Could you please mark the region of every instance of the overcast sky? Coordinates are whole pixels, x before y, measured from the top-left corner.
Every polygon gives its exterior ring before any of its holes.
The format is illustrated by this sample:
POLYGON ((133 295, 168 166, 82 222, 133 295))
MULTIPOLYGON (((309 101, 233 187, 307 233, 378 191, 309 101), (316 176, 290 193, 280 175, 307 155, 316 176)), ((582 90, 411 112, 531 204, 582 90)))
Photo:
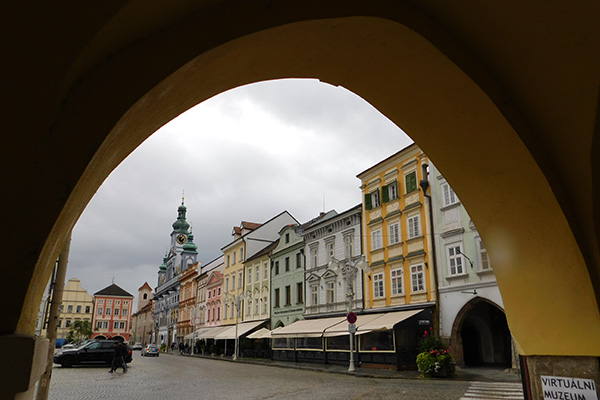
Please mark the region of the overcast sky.
POLYGON ((137 289, 146 282, 156 288, 158 268, 170 243, 170 233, 184 192, 188 221, 192 226, 200 263, 205 264, 219 256, 221 248, 232 241, 231 230, 243 220, 262 223, 286 209, 302 224, 325 210, 344 211, 361 202, 360 182, 356 175, 413 142, 399 128, 361 98, 345 89, 312 80, 279 80, 248 85, 223 93, 192 108, 157 131, 115 169, 98 191, 80 218, 73 232, 67 278, 78 277, 90 296, 114 282, 137 298, 137 289))

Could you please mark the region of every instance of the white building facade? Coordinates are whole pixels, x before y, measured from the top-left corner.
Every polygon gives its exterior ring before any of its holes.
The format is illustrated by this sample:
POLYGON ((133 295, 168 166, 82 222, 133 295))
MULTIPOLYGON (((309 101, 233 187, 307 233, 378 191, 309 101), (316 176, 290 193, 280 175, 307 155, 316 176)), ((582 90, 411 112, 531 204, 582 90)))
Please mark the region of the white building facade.
POLYGON ((458 365, 503 365, 507 367, 513 366, 513 347, 504 312, 504 307, 492 266, 483 242, 474 224, 457 195, 441 173, 430 162, 429 169, 429 180, 431 187, 439 298, 440 336, 452 344, 452 351, 458 365))

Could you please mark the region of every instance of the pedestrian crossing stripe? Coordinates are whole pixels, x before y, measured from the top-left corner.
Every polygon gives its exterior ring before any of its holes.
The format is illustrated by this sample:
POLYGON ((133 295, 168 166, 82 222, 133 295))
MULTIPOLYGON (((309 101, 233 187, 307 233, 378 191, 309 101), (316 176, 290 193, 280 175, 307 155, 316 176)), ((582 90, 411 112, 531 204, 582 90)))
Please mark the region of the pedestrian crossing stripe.
POLYGON ((473 382, 469 387, 464 395, 460 400, 524 400, 522 385, 519 383, 497 382, 473 382))

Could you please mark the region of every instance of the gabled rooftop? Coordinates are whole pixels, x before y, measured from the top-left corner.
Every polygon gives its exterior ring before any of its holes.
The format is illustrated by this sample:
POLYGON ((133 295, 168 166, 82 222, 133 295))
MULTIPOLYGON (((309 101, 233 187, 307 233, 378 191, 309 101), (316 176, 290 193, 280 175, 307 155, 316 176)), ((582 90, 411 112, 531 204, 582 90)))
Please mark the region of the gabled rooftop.
POLYGON ((135 297, 114 283, 109 286, 95 293, 94 292, 94 296, 113 296, 130 297, 132 298, 135 297))

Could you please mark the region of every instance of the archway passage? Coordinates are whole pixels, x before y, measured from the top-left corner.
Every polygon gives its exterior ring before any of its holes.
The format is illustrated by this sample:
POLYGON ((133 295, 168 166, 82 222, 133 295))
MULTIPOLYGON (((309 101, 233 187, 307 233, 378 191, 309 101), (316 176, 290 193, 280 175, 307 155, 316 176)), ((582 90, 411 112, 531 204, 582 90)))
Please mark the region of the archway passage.
POLYGON ((4 2, 1 12, 3 34, 14 39, 1 44, 7 70, 2 92, 5 96, 2 182, 5 193, 2 218, 5 228, 2 233, 5 280, 11 287, 0 295, 4 306, 0 326, 0 344, 14 348, 17 341, 26 340, 30 358, 6 362, 15 367, 0 382, 18 392, 29 391, 34 354, 43 353, 32 336, 38 306, 53 265, 80 213, 103 181, 128 154, 160 126, 197 103, 238 85, 276 78, 309 77, 345 87, 367 100, 407 132, 437 165, 465 205, 483 238, 497 277, 509 324, 520 353, 527 356, 584 357, 597 378, 600 352, 600 235, 598 206, 600 195, 600 125, 598 97, 600 62, 597 40, 600 35, 600 3, 594 0, 578 2, 414 2, 410 1, 282 0, 207 1, 167 3, 160 1, 130 2, 122 1, 62 6, 49 2, 32 10, 20 3, 4 2), (15 231, 27 215, 26 251, 14 251, 23 247, 23 235, 15 231), (574 315, 584 324, 573 323, 574 315))
POLYGON ((506 367, 510 367, 512 363, 511 338, 506 319, 504 313, 498 308, 485 301, 480 301, 469 310, 463 317, 463 321, 459 322, 460 330, 459 334, 462 345, 462 358, 466 366, 486 366, 490 365, 506 367))

